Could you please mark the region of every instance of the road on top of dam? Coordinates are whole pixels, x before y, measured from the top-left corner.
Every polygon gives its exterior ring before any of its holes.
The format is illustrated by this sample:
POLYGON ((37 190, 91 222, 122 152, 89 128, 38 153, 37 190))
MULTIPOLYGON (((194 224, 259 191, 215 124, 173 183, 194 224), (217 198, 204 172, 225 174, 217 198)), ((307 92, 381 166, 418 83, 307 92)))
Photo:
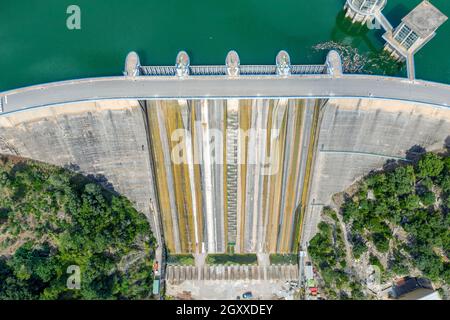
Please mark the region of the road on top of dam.
POLYGON ((318 75, 314 76, 291 76, 286 78, 274 76, 241 76, 236 78, 215 76, 194 76, 185 78, 140 76, 136 77, 111 77, 86 79, 58 82, 22 88, 1 93, 0 99, 3 112, 13 112, 30 108, 83 101, 109 99, 181 99, 260 98, 362 98, 389 99, 416 102, 444 107, 448 107, 450 103, 450 85, 421 81, 412 81, 402 78, 397 78, 361 75, 346 75, 339 77, 334 77, 327 75, 318 75))

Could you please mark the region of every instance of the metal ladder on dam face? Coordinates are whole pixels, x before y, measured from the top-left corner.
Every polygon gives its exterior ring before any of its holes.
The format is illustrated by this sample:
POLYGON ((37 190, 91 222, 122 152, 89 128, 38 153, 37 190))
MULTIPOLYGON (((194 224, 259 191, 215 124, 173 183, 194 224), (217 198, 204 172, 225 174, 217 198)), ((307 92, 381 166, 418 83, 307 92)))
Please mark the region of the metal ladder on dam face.
POLYGON ((233 106, 227 106, 227 120, 226 143, 226 158, 227 164, 226 168, 227 182, 227 217, 228 231, 227 235, 229 244, 235 244, 237 235, 237 197, 238 189, 237 191, 238 177, 238 132, 239 124, 238 109, 233 106))

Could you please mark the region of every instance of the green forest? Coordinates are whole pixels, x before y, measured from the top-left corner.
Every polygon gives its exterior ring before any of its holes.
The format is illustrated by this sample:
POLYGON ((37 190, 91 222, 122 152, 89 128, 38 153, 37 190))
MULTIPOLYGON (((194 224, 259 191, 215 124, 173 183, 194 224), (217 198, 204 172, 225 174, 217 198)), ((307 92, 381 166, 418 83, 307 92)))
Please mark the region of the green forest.
POLYGON ((142 299, 151 298, 152 272, 152 258, 154 254, 155 243, 145 216, 135 210, 129 200, 103 188, 92 180, 67 170, 41 163, 10 157, 2 157, 0 161, 0 299, 142 299), (78 268, 78 279, 76 273, 72 268, 78 268), (79 288, 69 284, 79 283, 79 288))
POLYGON ((337 212, 329 208, 324 208, 322 221, 319 226, 319 231, 310 242, 308 250, 313 262, 317 267, 326 286, 334 289, 326 293, 332 298, 362 298, 361 286, 358 280, 353 277, 354 273, 347 264, 345 242, 351 248, 350 261, 358 261, 364 254, 368 257, 370 264, 378 266, 381 271, 383 281, 414 273, 432 280, 436 287, 446 286, 450 284, 449 252, 450 248, 450 158, 448 154, 440 155, 433 153, 426 153, 413 163, 397 163, 389 169, 374 172, 363 178, 357 185, 357 190, 350 195, 345 193, 343 203, 337 212), (342 229, 344 224, 346 232, 346 238, 342 229), (382 258, 386 258, 387 263, 381 263, 382 258))

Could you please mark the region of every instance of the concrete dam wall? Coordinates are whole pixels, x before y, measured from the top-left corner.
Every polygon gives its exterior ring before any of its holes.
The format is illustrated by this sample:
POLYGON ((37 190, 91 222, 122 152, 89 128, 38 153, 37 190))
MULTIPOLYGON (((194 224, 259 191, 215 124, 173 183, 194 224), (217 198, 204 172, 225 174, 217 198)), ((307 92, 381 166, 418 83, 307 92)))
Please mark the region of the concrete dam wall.
POLYGON ((318 126, 320 127, 319 136, 316 148, 312 182, 309 197, 302 237, 302 244, 306 245, 316 232, 320 213, 324 205, 330 205, 334 194, 343 191, 360 178, 375 169, 380 168, 390 159, 403 159, 413 146, 420 146, 429 151, 442 150, 450 137, 450 109, 426 105, 387 100, 353 99, 330 99, 322 109, 318 126))
POLYGON ((103 101, 79 103, 48 107, 7 114, 0 116, 0 153, 20 156, 68 168, 86 175, 92 175, 106 187, 126 196, 134 202, 136 209, 144 213, 149 219, 154 229, 155 219, 154 198, 150 163, 144 119, 141 110, 137 101, 122 101, 103 101))
POLYGON ((382 166, 389 158, 404 158, 407 150, 418 144, 430 150, 442 148, 445 140, 450 134, 450 110, 427 105, 385 100, 357 99, 286 99, 108 100, 57 105, 8 113, 0 115, 0 153, 17 155, 66 167, 95 177, 108 187, 128 197, 148 217, 158 241, 163 241, 168 251, 173 253, 194 252, 293 252, 301 235, 303 245, 314 235, 322 206, 331 203, 332 194, 343 190, 363 175, 382 166))

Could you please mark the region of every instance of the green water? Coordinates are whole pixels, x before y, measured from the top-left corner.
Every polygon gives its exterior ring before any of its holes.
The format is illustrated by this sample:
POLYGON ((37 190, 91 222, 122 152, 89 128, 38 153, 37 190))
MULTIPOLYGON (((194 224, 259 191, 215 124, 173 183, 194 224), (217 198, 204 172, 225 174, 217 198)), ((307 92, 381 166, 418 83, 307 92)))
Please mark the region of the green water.
MULTIPOLYGON (((319 43, 333 40, 357 47, 362 52, 377 52, 383 45, 380 32, 346 24, 341 13, 345 0, 184 0, 22 0, 0 0, 0 91, 40 83, 78 78, 115 75, 121 75, 125 56, 131 50, 138 51, 143 64, 173 65, 178 50, 185 50, 190 54, 192 64, 223 64, 227 52, 231 49, 237 50, 243 64, 273 64, 277 51, 284 49, 288 51, 294 64, 323 63, 326 52, 317 52, 311 47, 319 43), (71 3, 81 7, 81 30, 67 30, 66 25, 66 9, 71 3)), ((418 78, 441 82, 450 83, 450 23, 448 20, 438 31, 438 35, 416 55, 416 74, 418 78)), ((421 0, 389 0, 384 13, 395 27, 401 18, 421 0)), ((433 0, 434 4, 445 14, 450 16, 450 0, 433 0)), ((396 74, 404 74, 403 69, 396 74)))

